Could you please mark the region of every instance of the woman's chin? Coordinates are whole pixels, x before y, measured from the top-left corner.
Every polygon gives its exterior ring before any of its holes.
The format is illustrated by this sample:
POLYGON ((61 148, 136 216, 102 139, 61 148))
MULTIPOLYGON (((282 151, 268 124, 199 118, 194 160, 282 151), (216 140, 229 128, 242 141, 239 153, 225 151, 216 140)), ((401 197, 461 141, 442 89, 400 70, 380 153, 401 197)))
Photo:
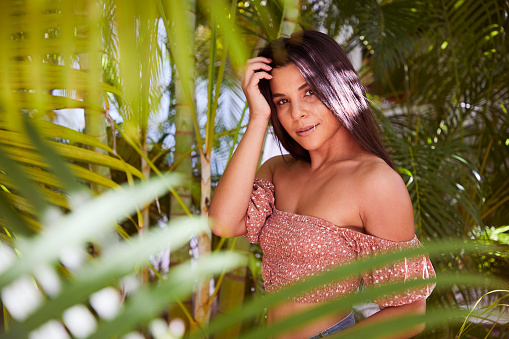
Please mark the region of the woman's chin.
POLYGON ((303 148, 309 152, 317 150, 319 148, 319 144, 318 146, 317 143, 309 141, 305 142, 299 141, 296 142, 303 148))

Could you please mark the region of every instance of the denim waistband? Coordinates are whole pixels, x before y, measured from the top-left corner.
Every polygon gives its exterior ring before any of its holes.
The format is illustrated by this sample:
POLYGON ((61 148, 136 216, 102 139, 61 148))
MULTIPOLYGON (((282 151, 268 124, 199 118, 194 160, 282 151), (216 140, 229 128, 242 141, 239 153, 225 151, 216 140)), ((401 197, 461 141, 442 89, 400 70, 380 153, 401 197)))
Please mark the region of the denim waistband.
POLYGON ((350 314, 335 324, 314 336, 313 336, 308 339, 315 339, 325 337, 338 332, 347 328, 351 327, 355 324, 355 320, 353 312, 350 313, 350 314))

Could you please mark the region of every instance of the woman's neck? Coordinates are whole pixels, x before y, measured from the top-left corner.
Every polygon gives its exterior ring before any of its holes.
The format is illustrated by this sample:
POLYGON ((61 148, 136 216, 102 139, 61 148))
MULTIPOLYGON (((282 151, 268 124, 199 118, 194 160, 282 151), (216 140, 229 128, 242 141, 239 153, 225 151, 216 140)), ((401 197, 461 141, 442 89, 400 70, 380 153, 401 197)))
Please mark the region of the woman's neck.
POLYGON ((341 128, 328 142, 318 149, 310 151, 309 152, 311 160, 310 167, 313 172, 329 164, 349 160, 355 159, 361 156, 370 155, 351 135, 345 128, 341 128))

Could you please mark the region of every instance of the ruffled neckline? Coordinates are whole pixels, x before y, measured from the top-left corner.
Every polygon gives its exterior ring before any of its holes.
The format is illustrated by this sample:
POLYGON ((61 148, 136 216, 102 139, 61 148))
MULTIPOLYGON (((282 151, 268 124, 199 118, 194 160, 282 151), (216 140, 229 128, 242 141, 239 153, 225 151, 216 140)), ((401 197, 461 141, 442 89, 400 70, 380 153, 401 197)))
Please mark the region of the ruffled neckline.
MULTIPOLYGON (((275 201, 274 199, 273 213, 279 214, 288 218, 292 220, 296 220, 300 222, 309 223, 316 225, 324 226, 330 229, 337 230, 345 233, 349 233, 358 237, 369 239, 371 239, 374 241, 384 242, 396 244, 402 244, 414 242, 418 238, 415 234, 411 240, 403 241, 395 241, 382 238, 365 233, 362 233, 351 229, 346 226, 340 226, 333 223, 325 219, 319 217, 308 215, 304 215, 277 209, 275 205, 275 201)), ((272 192, 275 192, 275 188, 274 184, 270 181, 266 179, 260 178, 256 178, 255 181, 260 181, 268 185, 272 192)))

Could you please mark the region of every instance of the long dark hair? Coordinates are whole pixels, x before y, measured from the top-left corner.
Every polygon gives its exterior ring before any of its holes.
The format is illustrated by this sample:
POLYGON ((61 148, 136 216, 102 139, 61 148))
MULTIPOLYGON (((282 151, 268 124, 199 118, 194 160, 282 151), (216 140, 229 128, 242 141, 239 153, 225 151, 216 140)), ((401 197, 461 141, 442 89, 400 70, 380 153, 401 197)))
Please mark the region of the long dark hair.
MULTIPOLYGON (((272 59, 272 68, 282 67, 292 63, 298 68, 301 74, 315 94, 334 115, 360 145, 369 152, 384 160, 388 165, 394 168, 394 164, 384 147, 380 137, 380 129, 370 110, 364 89, 360 82, 356 73, 346 54, 335 40, 323 33, 311 30, 303 30, 293 34, 289 37, 283 37, 272 41, 265 46, 258 55, 272 59)), ((296 159, 310 162, 309 152, 297 143, 284 129, 278 119, 268 80, 262 79, 259 84, 260 90, 271 107, 271 122, 277 137, 282 146, 296 159)))

